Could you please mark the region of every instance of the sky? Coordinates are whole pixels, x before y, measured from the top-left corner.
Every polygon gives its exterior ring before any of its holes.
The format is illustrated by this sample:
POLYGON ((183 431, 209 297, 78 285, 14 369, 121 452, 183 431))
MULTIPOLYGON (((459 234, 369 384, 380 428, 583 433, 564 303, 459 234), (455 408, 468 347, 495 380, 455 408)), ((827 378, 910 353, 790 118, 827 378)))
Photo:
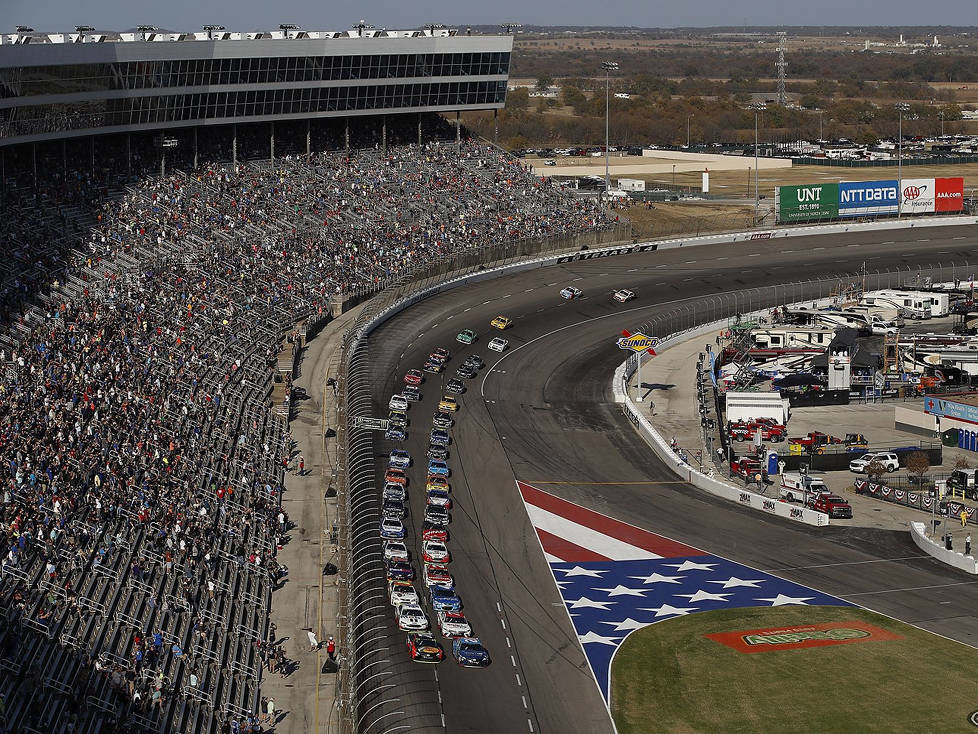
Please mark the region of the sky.
POLYGON ((168 0, 151 3, 141 0, 0 0, 3 18, 0 32, 13 32, 15 25, 27 25, 39 31, 69 30, 75 25, 90 25, 109 30, 121 30, 143 24, 181 31, 193 31, 208 23, 225 25, 228 29, 245 31, 276 28, 280 23, 293 23, 310 30, 344 30, 361 19, 379 28, 417 28, 431 22, 455 26, 496 24, 506 22, 540 25, 600 25, 604 26, 673 27, 736 25, 792 26, 807 25, 880 25, 895 26, 978 25, 978 4, 973 0, 941 0, 933 5, 915 0, 889 0, 885 3, 853 2, 849 0, 821 0, 817 2, 793 0, 701 0, 695 3, 655 0, 617 0, 603 3, 586 0, 500 0, 490 3, 465 0, 432 0, 422 3, 386 0, 365 0, 335 5, 317 0, 168 0))

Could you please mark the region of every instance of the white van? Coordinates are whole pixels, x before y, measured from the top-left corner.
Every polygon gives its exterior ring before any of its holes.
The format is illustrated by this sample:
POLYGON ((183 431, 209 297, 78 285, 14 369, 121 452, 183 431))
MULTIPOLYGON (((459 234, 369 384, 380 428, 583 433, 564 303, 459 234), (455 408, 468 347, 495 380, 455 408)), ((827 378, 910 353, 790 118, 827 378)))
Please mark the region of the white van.
MULTIPOLYGON (((804 503, 806 499, 806 489, 804 479, 805 475, 789 472, 781 474, 780 497, 790 502, 797 502, 804 503)), ((809 494, 818 494, 829 491, 821 477, 807 475, 808 481, 808 486, 807 490, 809 494)))

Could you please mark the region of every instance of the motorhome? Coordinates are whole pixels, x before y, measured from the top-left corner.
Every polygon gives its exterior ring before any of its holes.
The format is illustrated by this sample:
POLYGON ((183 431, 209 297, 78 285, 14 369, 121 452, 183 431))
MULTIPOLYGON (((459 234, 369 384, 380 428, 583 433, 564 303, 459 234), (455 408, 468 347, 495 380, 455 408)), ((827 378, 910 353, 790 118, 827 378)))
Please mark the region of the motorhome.
POLYGON ((926 318, 947 316, 950 311, 949 294, 919 291, 906 291, 885 289, 865 293, 861 302, 866 305, 878 305, 902 309, 913 318, 926 318))
POLYGON ((831 342, 835 333, 834 329, 822 326, 779 326, 775 327, 755 329, 751 331, 751 338, 754 348, 770 350, 805 349, 825 349, 831 342))
POLYGON ((809 324, 822 325, 837 328, 852 328, 875 334, 897 333, 898 328, 894 323, 885 319, 874 313, 869 313, 862 311, 834 309, 816 309, 798 308, 787 312, 793 317, 805 319, 809 324))

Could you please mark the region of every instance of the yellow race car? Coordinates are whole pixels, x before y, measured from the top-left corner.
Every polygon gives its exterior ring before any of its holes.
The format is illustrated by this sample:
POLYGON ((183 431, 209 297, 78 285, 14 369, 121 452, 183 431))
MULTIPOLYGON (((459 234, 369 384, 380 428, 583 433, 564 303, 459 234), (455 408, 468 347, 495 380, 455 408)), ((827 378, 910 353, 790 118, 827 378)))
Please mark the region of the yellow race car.
POLYGON ((459 409, 459 405, 457 401, 453 396, 445 395, 440 401, 438 407, 439 411, 450 412, 454 412, 459 409))
POLYGON ((491 326, 498 329, 503 330, 507 329, 512 325, 513 321, 511 318, 500 315, 491 321, 491 326))

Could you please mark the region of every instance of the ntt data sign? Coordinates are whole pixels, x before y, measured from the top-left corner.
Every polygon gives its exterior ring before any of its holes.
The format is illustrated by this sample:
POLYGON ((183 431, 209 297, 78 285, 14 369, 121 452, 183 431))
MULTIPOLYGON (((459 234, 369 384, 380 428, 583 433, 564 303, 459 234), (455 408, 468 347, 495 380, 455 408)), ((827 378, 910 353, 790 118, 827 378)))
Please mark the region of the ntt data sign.
POLYGON ((776 188, 776 206, 778 222, 794 222, 835 219, 839 217, 839 188, 837 183, 796 186, 784 186, 776 188))
POLYGON ((900 189, 898 180, 886 180, 867 182, 839 182, 839 217, 858 217, 896 215, 899 210, 899 193, 900 189))

